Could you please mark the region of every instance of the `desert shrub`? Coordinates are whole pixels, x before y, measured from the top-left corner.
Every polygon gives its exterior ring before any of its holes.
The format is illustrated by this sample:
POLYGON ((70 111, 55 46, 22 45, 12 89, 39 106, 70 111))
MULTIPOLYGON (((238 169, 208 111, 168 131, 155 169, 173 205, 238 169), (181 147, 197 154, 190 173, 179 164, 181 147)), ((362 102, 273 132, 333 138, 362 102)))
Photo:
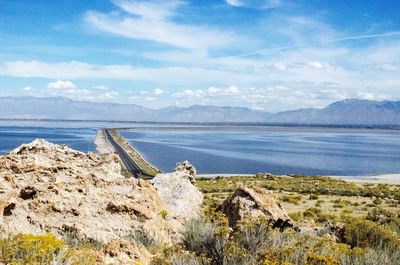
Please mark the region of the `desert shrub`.
POLYGON ((334 205, 332 206, 335 208, 343 208, 347 206, 351 205, 351 202, 347 200, 339 199, 335 199, 337 200, 333 200, 334 205))
POLYGON ((79 265, 83 264, 88 265, 93 265, 98 264, 97 261, 97 254, 93 249, 85 248, 69 248, 62 251, 54 258, 53 259, 51 264, 55 265, 59 265, 63 264, 68 265, 79 265))
POLYGON ((164 251, 159 255, 155 256, 152 260, 151 264, 154 265, 207 265, 211 264, 209 260, 204 257, 199 257, 197 256, 193 253, 188 252, 181 249, 171 248, 167 248, 169 249, 164 249, 164 251))
POLYGON ((400 212, 390 211, 380 208, 375 208, 368 212, 368 213, 366 217, 367 220, 370 220, 376 223, 394 231, 395 232, 400 236, 400 212))
POLYGON ((285 202, 290 203, 297 205, 299 204, 301 200, 301 196, 297 195, 285 195, 281 197, 281 200, 285 202))
POLYGON ((225 254, 225 248, 228 242, 229 234, 229 230, 224 226, 219 223, 213 223, 203 218, 199 218, 197 219, 193 219, 185 223, 183 233, 183 242, 187 250, 195 252, 197 254, 204 254, 209 257, 213 257, 214 261, 218 264, 222 264, 225 254))
MULTIPOLYGON (((184 248, 169 254, 167 259, 160 263, 154 264, 192 264, 213 265, 244 264, 305 265, 367 265, 378 264, 397 265, 400 255, 398 238, 380 226, 371 221, 360 219, 351 219, 347 216, 345 230, 344 243, 336 243, 328 237, 318 237, 314 235, 299 233, 292 229, 278 230, 269 227, 267 221, 263 219, 239 222, 234 230, 227 229, 226 223, 218 219, 208 220, 203 218, 189 221, 185 226, 184 237, 184 248), (378 263, 379 259, 385 263, 378 263)), ((306 211, 306 215, 311 214, 318 216, 324 216, 319 209, 311 208, 306 211)))
POLYGON ((347 244, 353 247, 369 248, 388 249, 397 248, 400 252, 400 242, 399 240, 392 231, 384 229, 373 222, 372 221, 352 218, 347 221, 345 228, 344 236, 347 244))
POLYGON ((49 264, 53 259, 63 248, 65 244, 63 240, 58 240, 53 234, 41 235, 19 234, 8 239, 0 240, 0 253, 1 261, 5 264, 49 264))
POLYGON ((317 208, 309 208, 305 210, 303 214, 304 218, 311 219, 315 219, 321 214, 321 210, 317 208))
POLYGON ((266 220, 261 220, 250 222, 243 222, 237 226, 237 230, 234 234, 234 239, 237 244, 251 253, 258 254, 267 248, 269 248, 270 243, 270 239, 271 230, 270 226, 266 220))
POLYGON ((235 264, 236 265, 256 265, 257 263, 257 259, 255 253, 253 253, 245 249, 236 242, 234 241, 230 241, 226 246, 225 250, 224 251, 224 255, 222 260, 216 263, 216 264, 225 265, 235 264))
POLYGON ((383 200, 379 198, 377 198, 373 200, 373 204, 378 205, 382 204, 383 202, 383 200))
POLYGON ((91 249, 98 250, 103 248, 104 247, 104 243, 98 240, 92 239, 83 239, 76 234, 77 233, 65 232, 63 236, 63 240, 67 246, 72 248, 87 249, 91 249))
POLYGON ((310 194, 309 196, 309 200, 318 200, 319 199, 319 195, 317 194, 310 194))
POLYGON ((353 210, 351 209, 344 209, 343 211, 342 209, 342 214, 345 215, 347 215, 353 213, 353 210))
POLYGON ((318 255, 312 252, 310 252, 307 257, 307 264, 310 265, 339 265, 339 262, 335 259, 333 257, 327 256, 318 255))
POLYGON ((398 265, 400 258, 400 252, 391 252, 371 249, 353 248, 348 255, 344 255, 341 259, 341 264, 346 265, 375 265, 379 264, 394 265, 398 265))
POLYGON ((156 244, 155 240, 142 230, 134 230, 129 234, 128 238, 141 244, 147 247, 151 247, 155 245, 157 245, 156 244))
POLYGON ((303 217, 303 213, 301 212, 292 212, 294 213, 290 213, 289 216, 295 221, 300 221, 303 217))

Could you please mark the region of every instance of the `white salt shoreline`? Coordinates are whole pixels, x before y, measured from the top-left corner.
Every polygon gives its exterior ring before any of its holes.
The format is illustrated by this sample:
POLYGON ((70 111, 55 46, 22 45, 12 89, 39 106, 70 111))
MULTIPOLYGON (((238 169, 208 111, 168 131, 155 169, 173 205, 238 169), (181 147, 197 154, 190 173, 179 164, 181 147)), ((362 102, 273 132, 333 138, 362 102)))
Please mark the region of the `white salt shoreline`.
POLYGON ((96 146, 96 151, 100 154, 104 154, 111 153, 115 152, 115 151, 111 144, 107 141, 105 137, 104 131, 105 130, 101 129, 97 131, 97 133, 94 142, 96 146))
POLYGON ((379 174, 381 175, 365 176, 329 176, 329 177, 341 179, 351 182, 364 183, 371 183, 376 184, 380 183, 389 184, 400 184, 400 174, 379 174))
MULTIPOLYGON (((345 181, 361 183, 371 183, 376 184, 380 183, 389 184, 400 184, 400 174, 379 174, 381 175, 365 176, 325 176, 328 177, 339 179, 341 179, 345 181)), ((198 174, 197 177, 200 178, 207 178, 224 177, 245 176, 253 176, 256 174, 227 174, 224 173, 220 174, 198 174)), ((284 175, 276 175, 279 176, 284 177, 288 177, 290 176, 284 175)))

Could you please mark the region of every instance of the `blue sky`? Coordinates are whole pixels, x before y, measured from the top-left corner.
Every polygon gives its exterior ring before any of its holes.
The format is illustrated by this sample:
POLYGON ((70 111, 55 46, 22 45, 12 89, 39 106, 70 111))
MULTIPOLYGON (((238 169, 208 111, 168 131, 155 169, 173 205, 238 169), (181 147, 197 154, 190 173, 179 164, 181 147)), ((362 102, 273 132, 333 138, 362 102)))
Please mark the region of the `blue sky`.
POLYGON ((0 96, 63 96, 78 100, 133 103, 155 108, 170 106, 185 106, 196 104, 241 106, 274 112, 304 107, 323 107, 331 102, 348 98, 359 98, 375 100, 400 100, 400 0, 351 0, 320 1, 310 0, 223 0, 183 1, 93 0, 89 1, 73 0, 46 1, 42 0, 0 0, 0 96))

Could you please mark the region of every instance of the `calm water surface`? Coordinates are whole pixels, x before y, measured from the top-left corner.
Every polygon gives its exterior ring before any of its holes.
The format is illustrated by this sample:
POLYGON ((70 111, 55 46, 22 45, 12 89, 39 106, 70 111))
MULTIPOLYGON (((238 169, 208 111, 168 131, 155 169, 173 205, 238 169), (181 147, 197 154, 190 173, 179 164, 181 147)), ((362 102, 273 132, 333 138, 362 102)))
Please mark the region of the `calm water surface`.
POLYGON ((169 131, 162 130, 154 131, 121 131, 122 135, 128 139, 147 159, 163 171, 171 171, 177 161, 190 160, 197 168, 200 173, 244 173, 271 172, 277 174, 295 173, 309 175, 368 175, 386 173, 400 173, 400 131, 392 131, 343 129, 320 129, 288 128, 278 129, 266 127, 261 129, 251 130, 222 130, 200 131, 189 130, 169 131))
POLYGON ((7 153, 13 149, 24 143, 29 143, 38 138, 47 140, 53 143, 61 144, 65 144, 74 149, 86 152, 95 150, 94 139, 97 130, 90 128, 49 128, 27 127, 0 127, 0 154, 7 153))
MULTIPOLYGON (((369 175, 400 172, 400 131, 348 129, 336 129, 264 127, 202 127, 153 125, 133 124, 135 130, 119 132, 152 163, 160 169, 167 172, 173 170, 177 161, 190 160, 197 168, 199 173, 221 173, 244 174, 263 172, 271 172, 277 174, 284 174, 295 173, 309 175, 369 175)), ((55 143, 64 144, 81 151, 95 151, 94 139, 98 128, 103 127, 119 127, 115 124, 98 123, 30 123, 16 124, 8 122, 7 124, 0 123, 0 154, 7 153, 21 144, 30 142, 39 137, 55 143)))

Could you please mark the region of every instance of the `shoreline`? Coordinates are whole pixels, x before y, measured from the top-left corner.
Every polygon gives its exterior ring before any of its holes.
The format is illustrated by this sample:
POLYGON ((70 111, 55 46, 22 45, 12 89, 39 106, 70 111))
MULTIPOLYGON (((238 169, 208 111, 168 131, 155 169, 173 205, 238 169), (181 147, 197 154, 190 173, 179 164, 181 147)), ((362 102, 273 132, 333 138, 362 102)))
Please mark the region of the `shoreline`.
POLYGON ((97 153, 102 154, 114 153, 115 151, 112 145, 107 141, 105 137, 104 131, 103 129, 99 129, 98 131, 97 129, 96 135, 94 141, 95 146, 96 144, 96 149, 97 153))
MULTIPOLYGON (((367 176, 324 176, 329 178, 340 179, 349 182, 361 183, 382 184, 391 184, 400 185, 400 173, 396 173, 391 174, 382 174, 367 176)), ((205 178, 228 177, 243 176, 247 177, 251 176, 255 176, 257 174, 230 174, 222 173, 220 174, 199 174, 198 173, 197 178, 205 178)), ((285 175, 275 175, 273 176, 282 177, 289 177, 291 176, 285 175)))

